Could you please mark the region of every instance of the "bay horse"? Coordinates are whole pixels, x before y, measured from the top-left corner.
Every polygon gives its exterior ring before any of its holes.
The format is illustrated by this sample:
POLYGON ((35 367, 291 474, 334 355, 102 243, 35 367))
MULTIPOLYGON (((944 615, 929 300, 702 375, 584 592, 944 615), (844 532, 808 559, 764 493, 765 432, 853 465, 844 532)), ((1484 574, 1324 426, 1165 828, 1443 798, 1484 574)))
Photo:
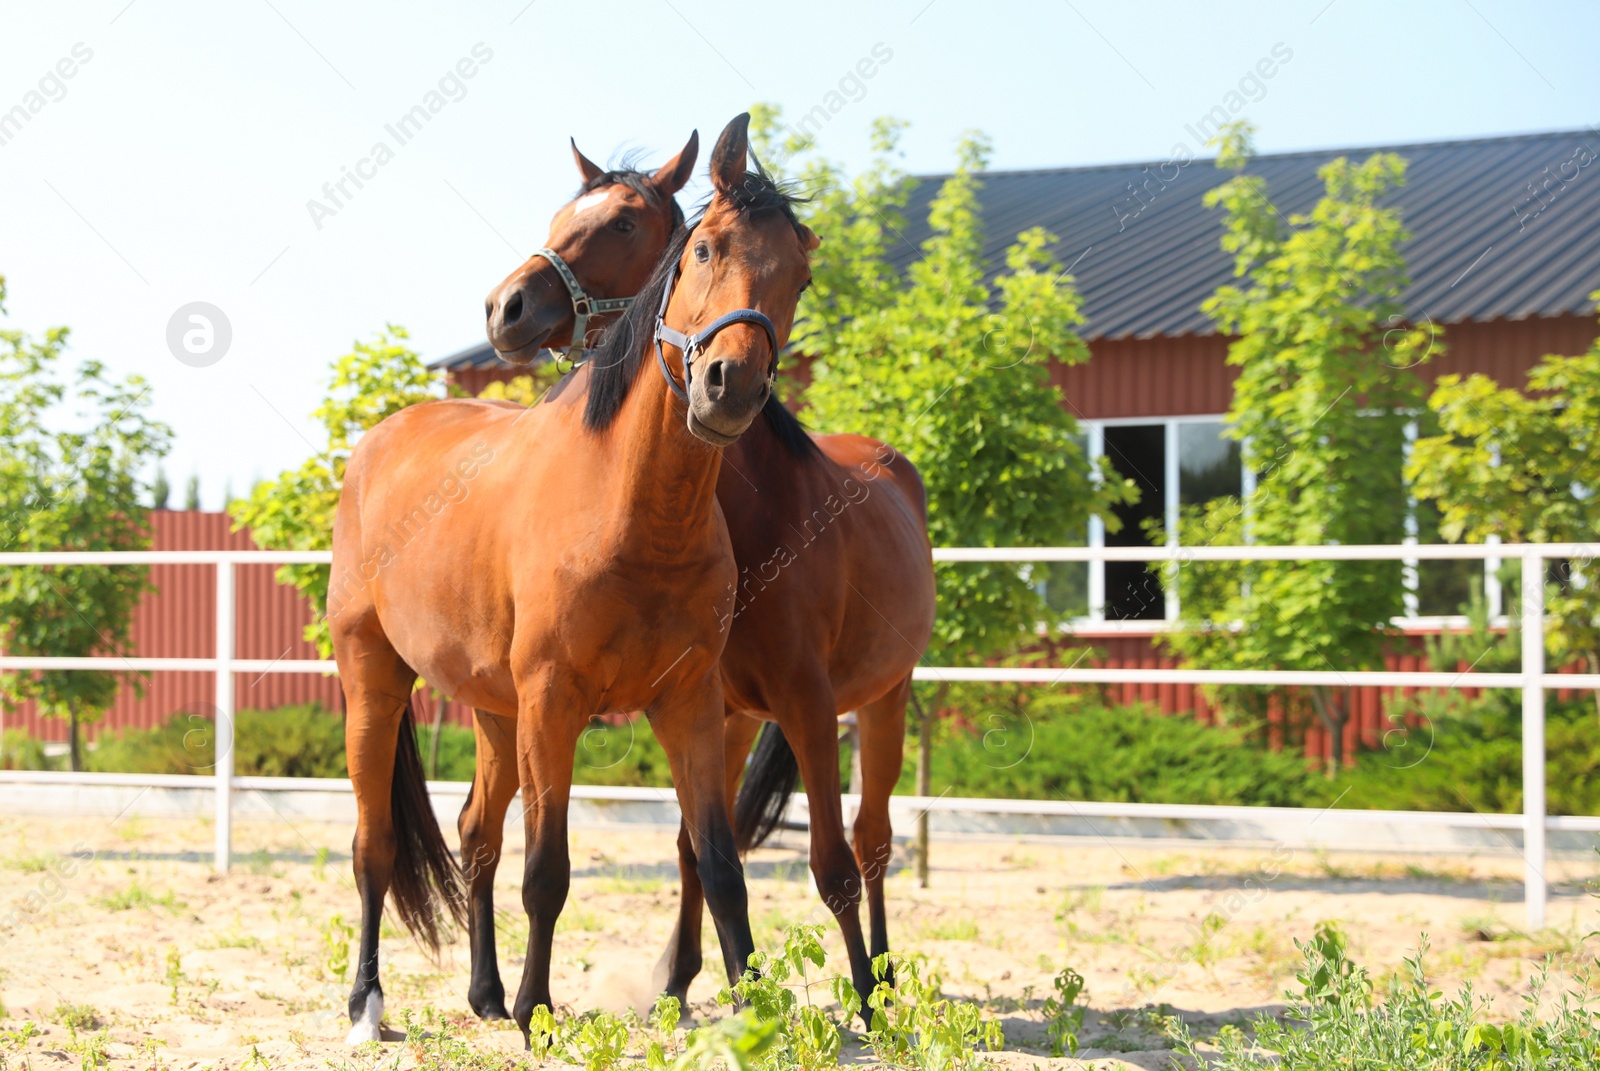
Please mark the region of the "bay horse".
POLYGON ((441 915, 465 921, 462 875, 431 813, 414 735, 410 698, 418 676, 474 707, 514 722, 513 766, 523 794, 527 855, 522 898, 529 920, 528 952, 513 1014, 526 1039, 534 1007, 552 1007, 549 980, 554 928, 570 887, 567 816, 576 741, 594 715, 644 710, 666 752, 730 982, 739 979, 753 950, 745 885, 726 803, 720 658, 737 577, 729 533, 714 494, 724 446, 736 441, 767 403, 817 238, 795 218, 791 199, 759 170, 747 171, 748 114, 725 128, 710 159, 713 194, 697 225, 677 230, 648 281, 598 354, 589 391, 534 408, 464 398, 424 403, 394 414, 362 437, 350 460, 335 520, 328 618, 347 706, 346 747, 358 814, 352 862, 362 905, 359 960, 349 1004, 353 1044, 378 1037, 384 1002, 378 973, 379 921, 391 886, 402 921, 423 944, 437 948, 441 915))
MULTIPOLYGON (((900 775, 911 674, 931 634, 935 600, 924 488, 915 467, 884 443, 854 435, 811 436, 775 397, 749 431, 726 450, 716 492, 728 524, 741 580, 724 622, 729 634, 721 665, 725 700, 725 792, 731 805, 738 790, 733 828, 742 853, 774 831, 799 774, 810 802, 810 866, 821 898, 839 922, 857 991, 865 997, 875 985, 870 960, 889 950, 883 888, 892 852, 889 798, 900 775), (837 717, 857 710, 863 782, 852 847, 844 832, 838 765, 837 717), (873 935, 869 953, 858 915, 864 891, 873 935), (747 773, 744 761, 763 722, 769 723, 747 773)), ((472 975, 468 1002, 481 1017, 494 1018, 495 1006, 483 999, 501 989, 492 932, 492 886, 506 813, 518 786, 506 754, 514 734, 480 710, 476 716, 477 760, 474 783, 460 821, 463 862, 471 879, 472 975)), ((657 987, 687 1005, 687 988, 700 969, 704 893, 688 824, 679 835, 682 892, 678 922, 656 972, 657 987)), ((588 364, 559 383, 550 399, 594 389, 588 364)), ((492 292, 497 295, 518 278, 515 274, 492 292)))
POLYGON ((626 310, 647 279, 675 231, 685 222, 674 196, 691 178, 698 151, 698 132, 692 132, 683 150, 651 175, 626 167, 606 171, 591 161, 572 143, 572 153, 583 181, 577 197, 559 210, 552 220, 548 241, 490 293, 486 303, 486 333, 498 356, 509 364, 528 364, 544 349, 582 352, 603 317, 626 310))

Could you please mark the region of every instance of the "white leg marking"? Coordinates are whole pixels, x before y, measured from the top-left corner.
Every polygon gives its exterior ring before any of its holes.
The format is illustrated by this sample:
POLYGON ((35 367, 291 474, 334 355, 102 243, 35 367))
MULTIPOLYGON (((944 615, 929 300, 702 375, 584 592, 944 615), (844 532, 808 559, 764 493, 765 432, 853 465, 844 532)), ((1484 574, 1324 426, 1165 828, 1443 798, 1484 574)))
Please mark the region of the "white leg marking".
POLYGON ((377 1041, 381 1039, 380 1026, 384 1013, 384 1004, 382 992, 374 989, 368 996, 362 1014, 354 1023, 347 1037, 347 1044, 354 1046, 370 1041, 377 1041))

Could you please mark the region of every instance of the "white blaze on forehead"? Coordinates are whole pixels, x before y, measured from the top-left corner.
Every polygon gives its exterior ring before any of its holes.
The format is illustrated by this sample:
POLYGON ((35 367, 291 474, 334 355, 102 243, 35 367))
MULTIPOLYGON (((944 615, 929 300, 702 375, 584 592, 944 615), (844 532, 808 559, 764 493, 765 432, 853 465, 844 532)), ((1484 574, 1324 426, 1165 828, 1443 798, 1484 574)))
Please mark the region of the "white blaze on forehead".
POLYGON ((573 203, 573 214, 577 215, 598 207, 609 199, 615 189, 609 188, 603 190, 599 190, 586 194, 573 203))

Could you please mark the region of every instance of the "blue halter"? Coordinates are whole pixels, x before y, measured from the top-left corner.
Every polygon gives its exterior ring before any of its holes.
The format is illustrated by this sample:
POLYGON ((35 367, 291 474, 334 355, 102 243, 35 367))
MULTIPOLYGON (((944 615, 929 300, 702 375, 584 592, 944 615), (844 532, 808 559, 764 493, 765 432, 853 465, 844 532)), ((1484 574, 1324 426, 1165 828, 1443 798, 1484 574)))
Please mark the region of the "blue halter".
POLYGON ((664 317, 679 276, 679 266, 675 263, 659 307, 654 331, 653 342, 660 369, 672 392, 687 405, 694 360, 721 330, 738 323, 758 325, 766 334, 773 356, 769 381, 776 380, 779 348, 774 326, 767 316, 755 309, 741 308, 722 315, 698 332, 687 335, 665 324, 664 317), (684 383, 680 386, 667 363, 662 346, 663 341, 678 348, 683 352, 684 383))

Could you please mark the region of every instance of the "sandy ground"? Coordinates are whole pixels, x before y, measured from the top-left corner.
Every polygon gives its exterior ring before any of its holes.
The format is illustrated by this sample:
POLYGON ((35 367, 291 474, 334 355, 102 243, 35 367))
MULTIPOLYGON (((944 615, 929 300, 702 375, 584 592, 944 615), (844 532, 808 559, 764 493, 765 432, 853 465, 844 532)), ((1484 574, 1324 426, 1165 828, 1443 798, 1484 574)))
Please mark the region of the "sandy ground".
MULTIPOLYGON (((1157 850, 1113 845, 936 841, 931 889, 921 890, 903 869, 889 879, 892 942, 942 970, 946 992, 980 1002, 1005 1025, 1008 1067, 1078 1066, 1046 1059, 1039 1007, 1056 972, 1069 965, 1088 977, 1083 1057, 1096 1067, 1169 1067, 1159 1019, 1177 1013, 1203 1033, 1279 1005, 1299 959, 1293 944, 1328 919, 1345 927, 1355 957, 1381 978, 1429 936, 1431 973, 1446 991, 1468 981, 1513 1015, 1540 961, 1551 955, 1560 985, 1600 953, 1600 903, 1584 890, 1598 872, 1593 858, 1555 862, 1549 876, 1557 885, 1549 930, 1522 935, 1517 858, 1427 859, 1192 848, 1157 850)), ((349 827, 247 822, 236 829, 237 867, 226 877, 210 872, 210 826, 200 821, 0 819, 0 999, 0 1068, 85 1066, 86 1049, 98 1047, 116 1068, 405 1068, 417 1060, 395 1036, 378 1054, 344 1047, 346 991, 329 962, 359 910, 348 868, 349 827)), ((573 894, 559 925, 553 989, 571 1009, 649 1007, 649 975, 671 928, 678 886, 673 835, 665 831, 573 833, 573 894)), ((403 1014, 444 1016, 475 1051, 520 1051, 519 1033, 476 1023, 466 1006, 467 954, 457 942, 434 964, 387 923, 383 967, 389 1025, 403 1029, 403 1014)), ((801 837, 787 837, 750 860, 751 915, 759 948, 796 922, 827 922, 830 966, 844 961, 837 935, 811 889, 801 837)), ((502 969, 514 993, 526 931, 517 890, 521 858, 502 865, 497 891, 502 969)), ((691 993, 698 1022, 721 1014, 712 1002, 720 980, 704 973, 691 993)), ((719 963, 707 925, 707 965, 719 963)))

